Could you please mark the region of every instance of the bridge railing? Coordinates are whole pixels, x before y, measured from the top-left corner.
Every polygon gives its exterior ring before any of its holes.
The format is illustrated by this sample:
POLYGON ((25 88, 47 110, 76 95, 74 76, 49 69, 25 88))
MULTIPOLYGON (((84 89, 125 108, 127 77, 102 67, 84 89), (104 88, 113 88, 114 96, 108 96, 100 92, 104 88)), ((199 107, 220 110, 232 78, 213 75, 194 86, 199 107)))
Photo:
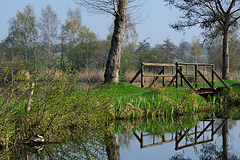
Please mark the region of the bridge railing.
POLYGON ((133 83, 137 78, 139 75, 141 78, 141 87, 146 87, 145 80, 146 78, 150 79, 153 78, 147 87, 152 87, 159 78, 162 78, 162 87, 168 87, 172 85, 176 87, 177 88, 186 86, 192 89, 197 90, 201 88, 201 87, 206 88, 215 89, 215 76, 226 88, 230 88, 227 85, 217 73, 214 69, 214 65, 212 64, 198 63, 186 63, 176 62, 175 64, 157 63, 143 63, 145 62, 141 63, 141 67, 139 70, 130 82, 131 83, 133 83), (148 69, 148 71, 146 71, 148 66, 149 67, 152 68, 157 67, 158 69, 157 73, 153 73, 149 72, 149 68, 148 69), (171 79, 167 85, 167 83, 166 78, 171 79), (200 80, 201 81, 203 86, 199 86, 199 85, 200 80), (207 85, 206 87, 204 86, 207 85))

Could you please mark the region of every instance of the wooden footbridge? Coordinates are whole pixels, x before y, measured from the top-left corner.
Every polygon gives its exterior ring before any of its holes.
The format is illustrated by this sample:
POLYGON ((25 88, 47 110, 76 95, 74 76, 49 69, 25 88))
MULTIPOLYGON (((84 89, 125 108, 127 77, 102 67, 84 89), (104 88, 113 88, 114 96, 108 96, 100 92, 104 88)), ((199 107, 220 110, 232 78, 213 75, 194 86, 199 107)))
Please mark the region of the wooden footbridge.
POLYGON ((175 64, 157 63, 141 63, 141 67, 134 77, 132 79, 129 83, 133 83, 140 76, 141 87, 152 87, 158 85, 158 87, 166 87, 187 88, 193 89, 197 94, 209 94, 216 93, 219 89, 224 88, 230 88, 223 80, 215 70, 213 64, 195 63, 186 63, 176 62, 175 64), (223 87, 215 87, 215 80, 220 81, 223 85, 223 87))

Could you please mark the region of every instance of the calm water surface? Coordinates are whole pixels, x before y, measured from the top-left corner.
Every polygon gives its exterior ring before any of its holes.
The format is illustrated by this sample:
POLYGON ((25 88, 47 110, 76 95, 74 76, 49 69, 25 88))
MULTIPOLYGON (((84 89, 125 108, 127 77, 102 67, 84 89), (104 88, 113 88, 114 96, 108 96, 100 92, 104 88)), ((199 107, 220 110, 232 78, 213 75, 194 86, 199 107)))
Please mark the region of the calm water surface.
POLYGON ((180 159, 240 159, 240 120, 224 119, 209 119, 198 122, 190 127, 184 127, 184 124, 180 122, 176 123, 178 125, 173 125, 172 129, 168 126, 161 126, 163 124, 149 123, 150 126, 145 126, 145 128, 151 128, 151 131, 147 132, 150 129, 144 129, 140 127, 132 128, 128 129, 128 133, 121 131, 121 127, 117 127, 115 123, 115 130, 107 133, 88 133, 84 136, 79 135, 73 137, 61 144, 48 144, 37 146, 30 146, 17 147, 13 150, 11 155, 7 156, 6 159, 110 159, 133 160, 157 160, 180 159), (170 133, 165 131, 169 130, 173 131, 170 133))
MULTIPOLYGON (((121 159, 126 160, 136 159, 140 160, 179 159, 240 159, 240 120, 236 121, 230 119, 226 120, 222 120, 202 121, 192 128, 190 130, 185 128, 185 129, 176 133, 166 133, 163 135, 148 135, 148 133, 138 132, 134 135, 128 135, 131 137, 129 141, 128 145, 120 141, 120 151, 121 159), (176 135, 178 139, 176 139, 176 135)), ((124 139, 124 135, 119 135, 120 139, 124 139)))

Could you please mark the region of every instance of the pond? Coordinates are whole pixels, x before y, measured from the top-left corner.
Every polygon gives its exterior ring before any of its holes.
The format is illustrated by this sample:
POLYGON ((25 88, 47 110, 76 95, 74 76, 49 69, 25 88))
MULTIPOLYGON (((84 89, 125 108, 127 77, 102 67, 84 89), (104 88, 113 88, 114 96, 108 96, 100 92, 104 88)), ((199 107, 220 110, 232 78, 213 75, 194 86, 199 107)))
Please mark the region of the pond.
POLYGON ((41 144, 34 146, 22 145, 9 149, 9 154, 4 156, 0 153, 0 158, 3 159, 101 159, 144 160, 193 159, 240 159, 240 120, 224 119, 205 119, 201 121, 197 121, 193 118, 181 120, 168 120, 154 121, 146 120, 142 122, 135 121, 133 122, 117 122, 113 124, 109 124, 106 131, 102 132, 90 131, 80 134, 73 132, 71 136, 66 138, 65 142, 59 143, 53 143, 41 144))
MULTIPOLYGON (((240 143, 240 121, 235 121, 231 119, 226 119, 222 120, 219 119, 215 120, 205 120, 200 122, 195 126, 190 129, 186 128, 175 133, 167 133, 160 135, 154 135, 142 132, 135 133, 130 140, 128 144, 120 143, 120 151, 121 159, 127 160, 134 159, 149 159, 153 160, 166 159, 236 159, 240 159, 240 149, 239 151, 240 143)), ((120 137, 120 138, 125 135, 121 135, 120 137)))

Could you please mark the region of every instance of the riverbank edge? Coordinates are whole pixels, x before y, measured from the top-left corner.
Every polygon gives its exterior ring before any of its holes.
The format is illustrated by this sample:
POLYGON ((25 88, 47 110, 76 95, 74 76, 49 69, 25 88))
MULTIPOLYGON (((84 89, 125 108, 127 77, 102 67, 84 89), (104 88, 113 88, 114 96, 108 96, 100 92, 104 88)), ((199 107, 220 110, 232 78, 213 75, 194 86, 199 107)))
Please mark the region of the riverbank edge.
MULTIPOLYGON (((7 119, 3 116, 5 126, 1 126, 1 130, 8 129, 1 132, 7 134, 7 137, 1 140, 3 145, 7 143, 11 143, 15 136, 21 135, 27 131, 29 133, 20 138, 26 138, 33 133, 46 133, 46 135, 55 130, 80 128, 82 131, 86 128, 96 128, 100 125, 104 125, 104 122, 114 120, 127 120, 143 118, 157 119, 161 117, 176 117, 186 115, 193 115, 197 113, 207 113, 212 115, 220 113, 227 108, 221 107, 221 100, 223 96, 226 101, 232 100, 230 104, 239 104, 240 98, 240 82, 229 81, 228 83, 231 88, 230 90, 224 90, 216 96, 206 99, 194 93, 193 91, 174 88, 151 89, 147 88, 141 88, 121 81, 119 84, 107 84, 98 86, 93 89, 88 90, 74 91, 75 92, 67 95, 63 89, 64 95, 59 94, 57 99, 61 99, 61 105, 65 111, 57 110, 59 108, 52 109, 57 103, 53 100, 54 104, 47 106, 49 108, 42 110, 38 108, 40 106, 33 106, 37 103, 33 103, 31 113, 24 113, 25 100, 13 105, 15 106, 11 114, 14 118, 8 117, 7 119), (37 123, 39 118, 37 116, 41 115, 42 113, 41 123, 37 123), (16 130, 16 129, 20 124, 24 124, 21 128, 16 130), (78 117, 83 117, 78 120, 75 119, 78 117), (34 125, 38 125, 34 128, 30 128, 34 125), (30 132, 29 129, 34 130, 30 132)), ((238 112, 238 106, 230 109, 234 112, 238 112)))

